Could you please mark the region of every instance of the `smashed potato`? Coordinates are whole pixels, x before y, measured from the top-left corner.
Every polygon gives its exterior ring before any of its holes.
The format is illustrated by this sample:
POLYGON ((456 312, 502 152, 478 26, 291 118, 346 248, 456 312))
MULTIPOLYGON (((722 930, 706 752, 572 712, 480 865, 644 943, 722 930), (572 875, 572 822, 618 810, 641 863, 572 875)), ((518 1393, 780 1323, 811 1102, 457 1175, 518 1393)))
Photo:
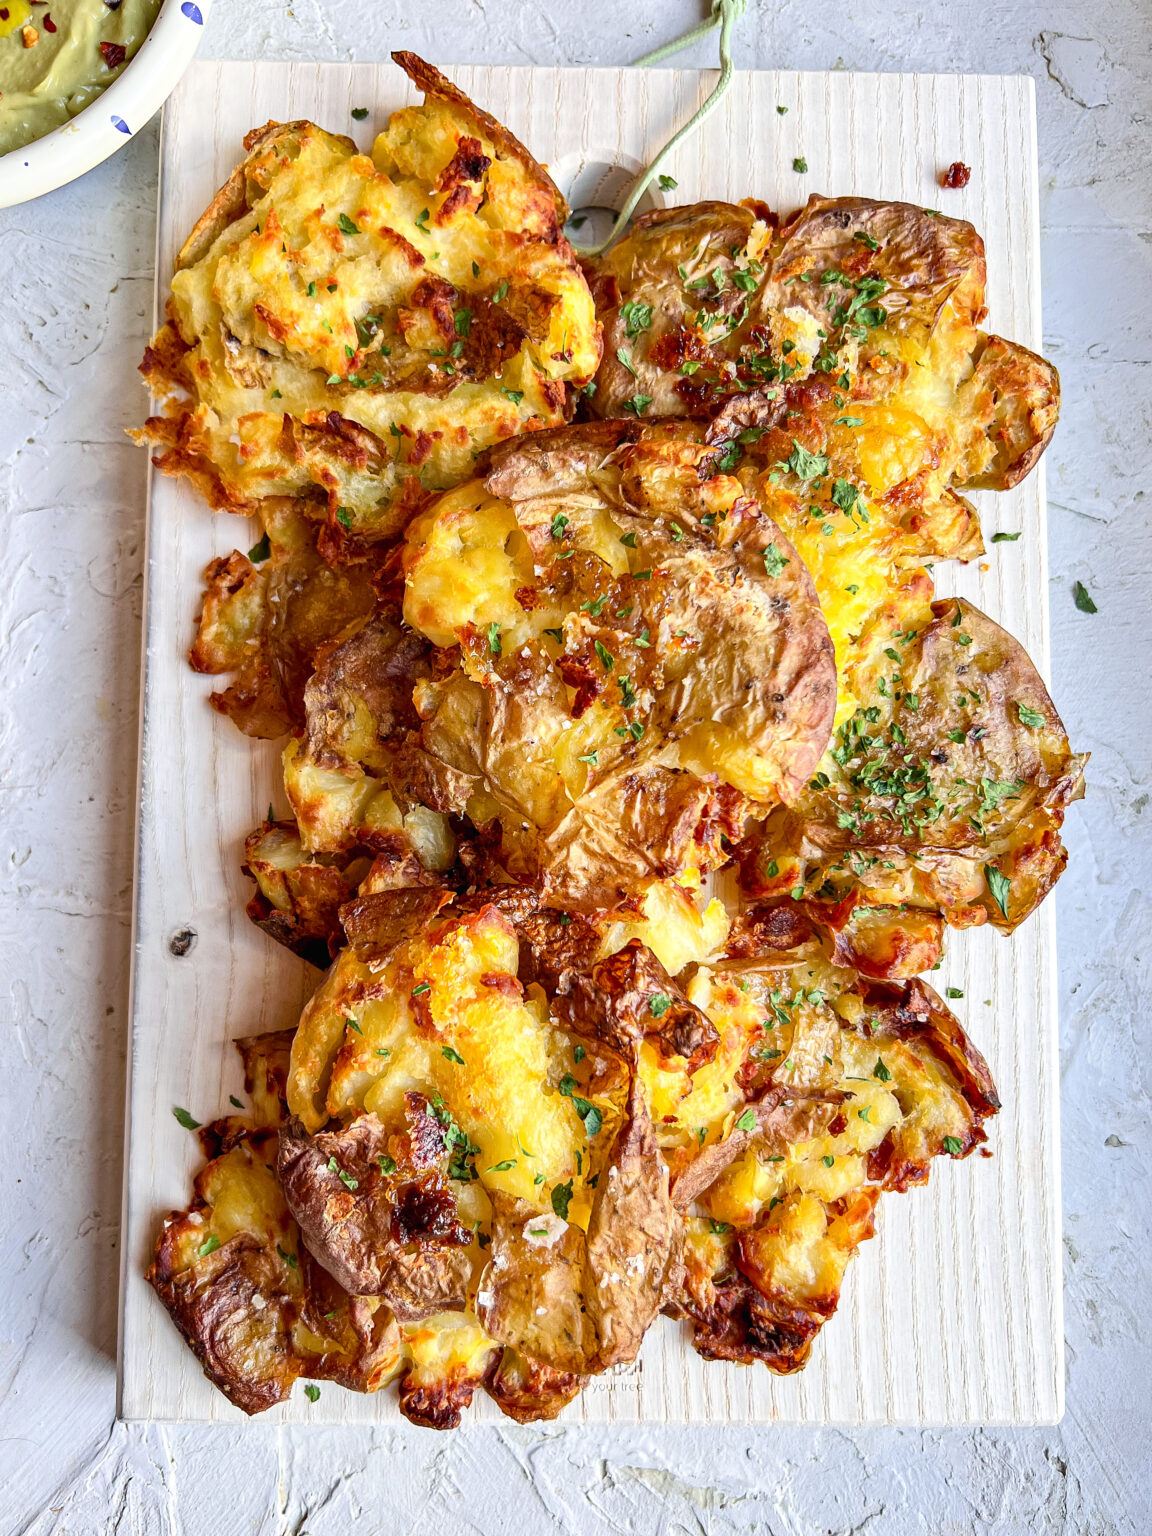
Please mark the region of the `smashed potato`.
POLYGON ((791 545, 734 478, 721 471, 703 432, 690 428, 609 423, 551 434, 498 451, 486 476, 445 495, 412 523, 405 545, 405 619, 444 654, 437 675, 417 683, 422 745, 468 793, 458 806, 476 826, 497 832, 500 864, 516 879, 537 883, 546 897, 581 907, 609 906, 641 890, 649 880, 717 864, 746 811, 794 799, 824 748, 831 722, 835 686, 831 646, 806 572, 791 545))
MULTIPOLYGON (((683 1282, 669 1309, 691 1322, 695 1347, 704 1357, 764 1363, 777 1373, 798 1370, 808 1358, 816 1333, 836 1308, 847 1264, 860 1242, 872 1235, 875 1205, 884 1190, 903 1190, 926 1181, 933 1156, 965 1157, 985 1141, 984 1123, 1000 1106, 988 1069, 938 995, 918 980, 900 986, 865 982, 823 960, 817 945, 700 970, 689 993, 708 1011, 725 1041, 732 1040, 747 1108, 737 1098, 726 1111, 724 1136, 673 1182, 673 1199, 686 1213, 683 1282)), ((675 1109, 670 1138, 683 1133, 700 1114, 692 1089, 675 1109)))
MULTIPOLYGON (((709 432, 731 469, 755 487, 766 510, 792 540, 816 582, 842 671, 850 667, 850 646, 910 567, 938 558, 970 559, 983 549, 975 511, 960 493, 965 487, 1004 488, 1017 483, 1038 459, 1053 432, 1059 405, 1058 375, 1044 359, 978 328, 985 312, 983 243, 969 224, 906 204, 812 196, 805 208, 780 223, 763 205, 707 203, 645 215, 596 265, 592 277, 605 330, 605 349, 591 410, 613 416, 639 399, 648 415, 711 417, 709 432)), ((852 710, 850 679, 841 679, 841 718, 852 710)))
POLYGON ((1059 878, 1067 858, 1058 833, 1068 804, 1083 792, 1084 756, 1075 755, 1043 682, 1021 647, 992 621, 961 599, 931 603, 909 627, 878 636, 857 664, 864 703, 841 726, 805 793, 785 813, 774 812, 741 853, 744 888, 757 897, 804 897, 840 937, 842 958, 875 976, 910 974, 936 963, 931 946, 901 952, 887 920, 906 926, 937 915, 955 928, 988 922, 1009 933, 1032 912, 1059 878))
POLYGON ((147 350, 141 370, 166 412, 150 420, 140 436, 157 448, 160 470, 188 477, 218 508, 259 514, 268 497, 295 497, 324 524, 328 543, 336 550, 394 536, 424 495, 464 479, 478 450, 523 431, 562 423, 600 360, 600 335, 589 290, 562 232, 567 210, 553 183, 518 141, 422 60, 402 52, 393 58, 425 94, 424 104, 394 113, 369 154, 310 123, 270 124, 246 138, 247 158, 222 188, 179 253, 165 325, 147 350))

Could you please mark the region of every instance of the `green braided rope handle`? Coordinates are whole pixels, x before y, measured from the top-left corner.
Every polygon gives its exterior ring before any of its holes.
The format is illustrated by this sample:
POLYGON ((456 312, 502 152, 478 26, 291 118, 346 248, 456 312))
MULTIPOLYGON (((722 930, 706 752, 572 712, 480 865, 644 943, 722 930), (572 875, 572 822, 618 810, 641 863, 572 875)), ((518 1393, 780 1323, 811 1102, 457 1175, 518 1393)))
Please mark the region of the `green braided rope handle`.
POLYGON ((719 45, 720 73, 714 89, 693 115, 662 147, 637 179, 604 240, 593 246, 574 246, 579 256, 601 255, 625 229, 644 195, 664 164, 679 144, 692 134, 719 104, 729 88, 733 73, 731 44, 734 27, 746 9, 747 0, 712 0, 711 16, 689 32, 638 59, 636 65, 654 64, 709 34, 719 25, 720 31, 719 45))

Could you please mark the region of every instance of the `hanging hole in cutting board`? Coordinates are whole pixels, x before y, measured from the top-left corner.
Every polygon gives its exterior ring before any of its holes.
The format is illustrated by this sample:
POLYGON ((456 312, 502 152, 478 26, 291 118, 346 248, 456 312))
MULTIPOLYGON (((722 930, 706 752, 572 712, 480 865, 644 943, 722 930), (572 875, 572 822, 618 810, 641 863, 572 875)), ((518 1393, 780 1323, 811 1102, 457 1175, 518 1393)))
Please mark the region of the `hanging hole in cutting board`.
MULTIPOLYGON (((549 169, 553 179, 572 210, 564 234, 578 246, 595 245, 607 237, 616 215, 645 166, 641 161, 616 150, 592 148, 586 151, 567 155, 549 169)), ((650 188, 640 202, 636 213, 643 213, 664 207, 664 199, 650 188)))

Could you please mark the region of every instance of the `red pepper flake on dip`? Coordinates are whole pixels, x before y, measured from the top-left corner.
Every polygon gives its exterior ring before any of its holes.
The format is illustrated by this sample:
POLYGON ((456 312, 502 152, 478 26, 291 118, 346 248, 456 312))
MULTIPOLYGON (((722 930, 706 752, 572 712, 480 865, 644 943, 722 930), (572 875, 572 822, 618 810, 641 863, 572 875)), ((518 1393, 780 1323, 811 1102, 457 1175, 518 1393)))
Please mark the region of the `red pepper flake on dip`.
POLYGON ((62 126, 100 95, 132 59, 155 21, 162 0, 73 0, 66 6, 57 3, 55 19, 42 0, 35 8, 29 0, 5 0, 0 7, 0 154, 8 153, 62 126))

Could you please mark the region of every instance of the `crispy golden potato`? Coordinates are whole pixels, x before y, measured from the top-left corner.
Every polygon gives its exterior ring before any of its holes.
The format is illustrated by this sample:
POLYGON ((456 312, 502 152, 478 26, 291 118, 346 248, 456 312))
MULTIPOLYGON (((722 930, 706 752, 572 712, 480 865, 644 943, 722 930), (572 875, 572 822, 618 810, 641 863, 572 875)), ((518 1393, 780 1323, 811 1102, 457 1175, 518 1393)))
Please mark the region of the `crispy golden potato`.
POLYGON ((304 722, 303 693, 320 648, 373 609, 375 598, 366 574, 357 566, 331 567, 317 553, 314 526, 292 500, 271 498, 261 507, 266 533, 246 556, 237 551, 212 561, 207 568, 196 639, 188 656, 195 671, 216 675, 231 672, 236 675, 226 689, 211 696, 211 704, 248 735, 273 738, 304 722))
MULTIPOLYGON (((883 1190, 903 1190, 925 1181, 934 1155, 966 1156, 985 1140, 984 1121, 1000 1107, 987 1067, 940 998, 919 980, 901 986, 865 982, 827 963, 814 945, 699 971, 690 992, 709 1013, 723 1037, 742 1040, 738 1078, 747 1107, 735 1100, 723 1124, 731 1127, 702 1160, 711 1179, 704 1189, 691 1163, 672 1188, 678 1205, 687 1210, 682 1285, 670 1309, 692 1322, 694 1346, 707 1358, 763 1362, 776 1372, 792 1372, 805 1364, 816 1333, 836 1308, 847 1263, 860 1242, 873 1234, 873 1210, 883 1190)), ((698 1089, 675 1101, 675 1085, 664 1083, 662 1101, 675 1104, 669 1139, 712 1107, 693 1105, 698 1089)), ((715 1122, 701 1125, 711 1137, 715 1122)))
POLYGON ((983 332, 985 266, 982 241, 970 225, 907 204, 816 197, 779 227, 763 205, 704 204, 647 215, 595 265, 593 281, 605 330, 605 353, 590 409, 611 416, 629 407, 653 414, 711 416, 710 434, 727 466, 755 488, 766 510, 790 538, 813 575, 841 666, 841 720, 855 707, 850 675, 852 646, 912 567, 937 558, 971 559, 982 547, 976 515, 958 491, 969 485, 999 489, 1018 482, 1044 450, 1058 415, 1059 385, 1055 368, 1026 350, 983 332))
POLYGON ((632 896, 652 880, 724 861, 721 838, 734 836, 747 809, 789 802, 801 790, 828 737, 835 689, 832 652, 807 573, 792 547, 735 478, 718 471, 714 451, 699 428, 607 423, 540 436, 495 452, 487 475, 439 498, 409 529, 404 556, 406 621, 439 649, 438 674, 419 681, 415 690, 423 746, 468 794, 453 806, 496 837, 505 871, 571 907, 606 907, 632 896))
POLYGON ((958 927, 988 922, 1008 933, 1030 914, 1059 877, 1067 858, 1058 833, 1068 804, 1082 793, 1085 758, 1071 752, 1066 734, 1038 672, 1018 644, 987 617, 958 598, 934 603, 907 627, 877 636, 857 664, 858 686, 865 702, 842 724, 806 792, 786 811, 772 813, 741 853, 744 888, 757 898, 802 895, 840 947, 840 958, 873 975, 907 975, 931 961, 939 919, 958 927))
POLYGON ((260 514, 267 497, 297 497, 325 524, 328 542, 336 550, 394 536, 426 493, 456 483, 471 471, 475 451, 525 430, 556 425, 570 415, 575 392, 593 376, 600 356, 600 334, 589 290, 562 232, 566 206, 544 171, 512 136, 423 61, 402 52, 393 58, 426 94, 424 104, 395 113, 366 156, 351 141, 304 122, 268 125, 245 140, 248 154, 200 220, 179 255, 165 324, 148 349, 141 370, 166 413, 149 421, 139 436, 157 447, 160 470, 189 477, 216 507, 260 514))

